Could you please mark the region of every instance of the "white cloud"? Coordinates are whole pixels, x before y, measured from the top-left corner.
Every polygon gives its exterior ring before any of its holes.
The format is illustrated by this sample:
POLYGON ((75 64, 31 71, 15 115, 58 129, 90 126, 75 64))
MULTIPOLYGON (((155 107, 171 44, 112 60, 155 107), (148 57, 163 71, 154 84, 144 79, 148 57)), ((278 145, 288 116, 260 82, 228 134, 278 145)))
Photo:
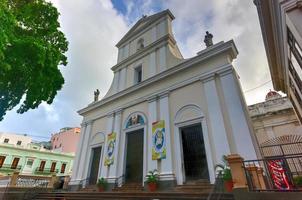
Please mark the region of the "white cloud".
MULTIPOLYGON (((270 79, 256 9, 252 1, 230 0, 218 0, 214 1, 202 0, 192 0, 188 1, 178 0, 147 0, 126 1, 128 11, 125 16, 115 10, 110 0, 51 0, 58 8, 61 14, 60 19, 62 29, 70 43, 68 54, 68 66, 60 67, 65 79, 64 87, 58 94, 52 105, 42 104, 39 108, 20 115, 16 114, 14 110, 8 113, 0 124, 0 130, 5 131, 47 136, 65 126, 79 126, 82 118, 75 112, 84 107, 93 100, 93 91, 99 87, 102 96, 106 93, 111 83, 113 75, 110 69, 116 62, 117 54, 116 44, 133 24, 144 14, 150 15, 158 10, 159 6, 163 9, 169 8, 176 18, 173 24, 173 29, 180 49, 185 57, 192 57, 204 47, 203 40, 206 29, 213 33, 215 42, 226 41, 233 38, 239 50, 238 58, 234 63, 244 90, 252 88, 270 79)), ((268 84, 264 87, 245 94, 248 104, 263 101, 266 93, 272 85, 268 84)))

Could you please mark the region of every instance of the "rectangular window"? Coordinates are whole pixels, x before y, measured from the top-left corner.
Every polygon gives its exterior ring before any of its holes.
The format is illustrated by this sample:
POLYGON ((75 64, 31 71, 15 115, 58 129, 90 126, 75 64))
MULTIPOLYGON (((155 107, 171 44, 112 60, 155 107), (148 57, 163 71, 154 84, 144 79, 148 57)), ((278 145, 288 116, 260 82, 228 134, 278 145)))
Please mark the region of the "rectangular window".
POLYGON ((6 156, 0 156, 0 168, 3 166, 6 156))
POLYGON ((11 166, 11 169, 16 169, 18 165, 18 163, 20 159, 21 158, 14 158, 11 166))
POLYGON ((54 172, 55 171, 56 163, 57 162, 52 162, 50 172, 54 172))
POLYGON ((66 165, 66 163, 63 163, 61 167, 61 173, 65 173, 66 165))
POLYGON ((22 141, 17 141, 17 145, 21 145, 22 141))
POLYGON ((44 171, 46 161, 42 161, 40 162, 39 171, 44 171))
POLYGON ((7 139, 6 137, 4 140, 4 143, 8 143, 9 141, 8 137, 7 139))
POLYGON ((138 66, 140 67, 136 67, 135 70, 135 82, 136 84, 141 82, 142 80, 142 66, 138 66))
POLYGON ((32 159, 28 159, 26 165, 27 167, 31 168, 33 164, 33 160, 32 159))

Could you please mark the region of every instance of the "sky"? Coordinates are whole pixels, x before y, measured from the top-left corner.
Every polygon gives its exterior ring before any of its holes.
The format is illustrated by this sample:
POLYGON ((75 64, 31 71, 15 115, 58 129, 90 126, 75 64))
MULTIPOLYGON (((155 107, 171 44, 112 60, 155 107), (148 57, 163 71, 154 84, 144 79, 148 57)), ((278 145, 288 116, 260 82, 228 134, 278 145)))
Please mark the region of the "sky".
POLYGON ((93 91, 98 88, 102 97, 109 89, 114 73, 109 69, 117 63, 117 49, 115 45, 130 28, 144 15, 150 15, 165 9, 169 8, 176 18, 172 23, 174 35, 181 52, 186 59, 195 56, 197 52, 205 48, 203 40, 206 31, 210 31, 214 36, 214 43, 233 39, 239 51, 239 55, 233 64, 239 76, 246 101, 248 105, 263 101, 267 92, 272 89, 272 85, 261 33, 257 12, 252 0, 190 0, 186 1, 180 0, 62 0, 50 0, 58 9, 61 14, 60 19, 61 29, 65 34, 69 43, 69 49, 66 54, 68 58, 68 65, 59 67, 65 79, 65 83, 52 104, 42 103, 37 109, 31 110, 23 114, 17 114, 15 109, 9 111, 0 123, 0 132, 9 132, 32 135, 35 140, 48 140, 51 134, 57 132, 64 127, 80 127, 82 117, 77 114, 78 110, 85 107, 93 101, 93 91))

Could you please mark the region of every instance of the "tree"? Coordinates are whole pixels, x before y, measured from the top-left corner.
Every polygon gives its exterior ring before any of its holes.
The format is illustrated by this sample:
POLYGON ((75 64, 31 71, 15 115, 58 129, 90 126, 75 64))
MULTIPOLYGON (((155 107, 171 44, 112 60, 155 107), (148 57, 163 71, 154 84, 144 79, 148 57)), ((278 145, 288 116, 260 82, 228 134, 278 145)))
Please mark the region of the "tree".
POLYGON ((16 112, 23 113, 31 109, 37 108, 43 101, 51 104, 58 91, 61 89, 64 83, 64 79, 58 67, 60 65, 67 65, 67 59, 64 54, 68 48, 68 43, 63 33, 59 30, 60 26, 58 20, 59 14, 57 10, 51 3, 44 0, 0 0, 0 122, 8 110, 11 110, 15 107, 22 101, 21 105, 16 112))

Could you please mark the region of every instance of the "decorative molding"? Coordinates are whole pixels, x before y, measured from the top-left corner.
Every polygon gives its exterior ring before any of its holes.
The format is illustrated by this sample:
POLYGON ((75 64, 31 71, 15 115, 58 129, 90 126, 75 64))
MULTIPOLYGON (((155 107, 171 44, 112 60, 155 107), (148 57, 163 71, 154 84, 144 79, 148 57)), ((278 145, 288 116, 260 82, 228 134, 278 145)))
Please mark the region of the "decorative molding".
MULTIPOLYGON (((128 103, 121 105, 120 107, 124 109, 128 108, 146 101, 150 102, 155 101, 159 98, 159 95, 160 93, 171 92, 175 90, 193 83, 199 81, 203 81, 203 80, 208 78, 214 76, 215 73, 219 73, 218 74, 222 73, 226 71, 233 70, 233 68, 231 64, 228 64, 207 73, 203 73, 202 75, 198 75, 196 76, 178 83, 172 86, 159 91, 154 93, 151 95, 143 97, 141 97, 128 103)), ((102 114, 104 115, 99 115, 92 118, 95 120, 108 116, 106 115, 108 114, 102 114)), ((94 109, 96 108, 91 108, 91 110, 94 109)))

